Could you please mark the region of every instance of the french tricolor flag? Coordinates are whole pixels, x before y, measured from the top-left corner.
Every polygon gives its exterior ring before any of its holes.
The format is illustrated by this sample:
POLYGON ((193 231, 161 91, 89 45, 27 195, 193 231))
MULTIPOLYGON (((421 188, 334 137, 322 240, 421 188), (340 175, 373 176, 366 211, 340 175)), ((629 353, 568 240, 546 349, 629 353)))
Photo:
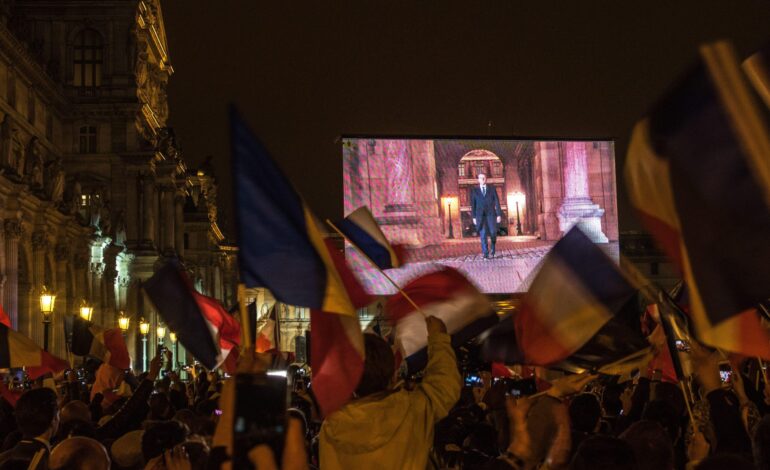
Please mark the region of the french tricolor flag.
POLYGON ((385 310, 389 319, 394 326, 394 341, 400 355, 405 359, 410 374, 424 368, 427 363, 427 331, 425 317, 434 316, 442 320, 446 325, 448 333, 452 336, 452 345, 457 347, 495 325, 498 319, 486 296, 477 289, 470 281, 457 270, 450 268, 442 269, 416 278, 402 288, 408 299, 400 292, 388 300, 385 310))
POLYGON ((186 273, 182 268, 178 260, 170 260, 142 285, 144 290, 170 329, 176 332, 179 341, 198 361, 210 370, 215 369, 227 358, 231 351, 240 346, 240 325, 235 318, 228 313, 217 300, 199 293, 193 287, 186 273))
POLYGON ((601 367, 645 351, 649 345, 643 335, 626 324, 616 316, 629 302, 634 302, 636 290, 624 277, 610 258, 606 255, 577 227, 573 227, 554 247, 545 258, 527 293, 523 298, 520 310, 486 333, 483 348, 486 359, 501 361, 508 364, 520 364, 561 367, 567 370, 601 367))
POLYGON ((337 227, 347 239, 355 246, 373 263, 383 270, 401 267, 403 263, 403 248, 399 246, 391 246, 375 219, 367 207, 360 207, 341 220, 337 222, 337 227))

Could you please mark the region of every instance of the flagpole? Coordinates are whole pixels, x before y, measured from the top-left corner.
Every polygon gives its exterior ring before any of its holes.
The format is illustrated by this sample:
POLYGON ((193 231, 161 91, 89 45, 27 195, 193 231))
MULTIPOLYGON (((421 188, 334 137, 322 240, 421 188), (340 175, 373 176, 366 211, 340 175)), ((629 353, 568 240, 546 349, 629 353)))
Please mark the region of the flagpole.
POLYGON ((378 270, 397 290, 417 311, 424 314, 421 308, 402 290, 400 286, 379 267, 370 257, 351 240, 332 222, 328 219, 326 219, 326 223, 334 230, 353 246, 366 258, 368 262, 378 270))
POLYGON ((250 331, 251 326, 248 314, 248 307, 246 304, 246 289, 245 284, 239 283, 237 287, 237 297, 241 322, 241 331, 243 348, 242 352, 248 351, 252 348, 250 331))

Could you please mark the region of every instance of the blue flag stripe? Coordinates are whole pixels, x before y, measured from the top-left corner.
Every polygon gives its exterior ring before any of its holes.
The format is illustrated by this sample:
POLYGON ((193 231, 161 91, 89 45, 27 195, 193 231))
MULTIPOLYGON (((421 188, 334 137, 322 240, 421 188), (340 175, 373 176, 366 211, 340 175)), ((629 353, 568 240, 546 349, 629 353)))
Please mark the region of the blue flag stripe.
POLYGON ((350 241, 365 254, 381 269, 388 269, 392 268, 392 260, 390 251, 379 243, 364 230, 354 223, 346 219, 339 221, 337 226, 350 241))
POLYGON ((595 299, 607 307, 609 311, 613 313, 617 312, 636 291, 627 280, 623 277, 618 268, 609 257, 602 252, 578 227, 573 227, 554 247, 548 256, 559 257, 570 270, 574 276, 595 299))
POLYGON ((216 366, 219 353, 219 348, 214 342, 208 325, 184 278, 182 277, 176 262, 172 261, 164 265, 149 279, 142 286, 161 316, 171 330, 176 332, 178 339, 191 354, 207 368, 212 369, 216 366))
POLYGON ((290 304, 313 308, 322 308, 327 281, 326 269, 319 255, 309 240, 303 202, 290 183, 270 157, 266 149, 247 127, 235 110, 231 109, 230 116, 237 233, 241 279, 248 287, 262 286, 268 287, 278 300, 290 304))
POLYGON ((753 306, 770 295, 770 265, 766 262, 770 257, 770 208, 765 204, 762 189, 753 174, 726 110, 704 65, 700 63, 653 110, 650 120, 650 138, 656 154, 669 161, 672 186, 676 188, 674 202, 680 221, 681 236, 688 252, 695 284, 711 322, 718 323, 753 306))

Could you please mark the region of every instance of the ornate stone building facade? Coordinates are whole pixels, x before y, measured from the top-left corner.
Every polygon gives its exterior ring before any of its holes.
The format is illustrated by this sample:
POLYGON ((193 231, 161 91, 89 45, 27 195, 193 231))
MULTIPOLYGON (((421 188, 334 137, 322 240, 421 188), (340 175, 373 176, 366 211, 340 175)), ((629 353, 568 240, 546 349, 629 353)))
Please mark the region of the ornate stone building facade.
POLYGON ((64 319, 75 312, 83 298, 94 306, 93 321, 112 328, 121 310, 133 319, 127 341, 132 352, 138 344, 137 321, 142 316, 151 322, 149 341, 155 343, 156 314, 141 292, 141 285, 167 256, 182 256, 200 290, 229 304, 233 301, 234 250, 227 245, 216 221, 216 186, 212 174, 204 169, 187 169, 173 132, 166 124, 169 112, 165 87, 173 74, 159 0, 6 0, 0 2, 0 196, 3 222, 0 237, 0 299, 14 326, 42 344, 42 326, 37 299, 44 285, 58 293, 49 349, 63 356, 65 352, 64 319))

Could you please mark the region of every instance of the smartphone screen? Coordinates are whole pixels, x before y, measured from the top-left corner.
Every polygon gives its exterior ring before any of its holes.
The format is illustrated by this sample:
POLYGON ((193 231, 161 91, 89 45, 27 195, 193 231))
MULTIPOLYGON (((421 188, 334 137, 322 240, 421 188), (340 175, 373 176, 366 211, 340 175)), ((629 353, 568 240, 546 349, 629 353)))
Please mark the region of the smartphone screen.
POLYGON ((537 391, 536 383, 534 377, 530 378, 524 379, 507 379, 507 390, 509 394, 515 397, 534 395, 537 391))
POLYGON ((234 445, 233 468, 253 468, 248 459, 248 452, 258 444, 265 444, 272 448, 276 462, 280 463, 283 448, 287 422, 287 409, 290 396, 288 392, 286 375, 254 374, 239 374, 235 376, 236 386, 235 413, 233 422, 234 434, 234 445))
POLYGON ((466 375, 464 383, 465 383, 465 386, 474 387, 483 387, 483 382, 480 376, 471 374, 467 375, 466 375))
POLYGON ((720 379, 723 384, 730 384, 732 379, 732 369, 729 363, 722 363, 719 365, 720 371, 720 379))

